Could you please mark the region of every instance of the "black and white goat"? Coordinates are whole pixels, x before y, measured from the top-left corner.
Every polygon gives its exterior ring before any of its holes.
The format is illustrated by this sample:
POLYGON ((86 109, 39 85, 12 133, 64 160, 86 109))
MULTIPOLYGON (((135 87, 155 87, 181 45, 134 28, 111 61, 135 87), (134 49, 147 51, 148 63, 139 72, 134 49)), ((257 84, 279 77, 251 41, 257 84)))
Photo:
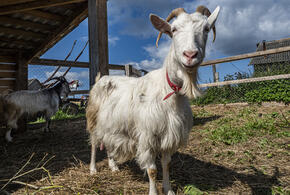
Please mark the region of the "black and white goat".
POLYGON ((11 133, 11 129, 17 129, 17 122, 20 117, 24 114, 33 115, 38 113, 42 113, 46 119, 45 131, 50 131, 50 125, 51 117, 58 111, 61 100, 61 96, 62 97, 66 98, 70 92, 69 84, 63 76, 54 78, 59 82, 52 87, 47 89, 35 90, 24 90, 16 91, 4 96, 4 101, 7 102, 7 107, 4 106, 5 110, 4 117, 9 128, 9 129, 6 133, 6 140, 10 143, 12 140, 11 133))

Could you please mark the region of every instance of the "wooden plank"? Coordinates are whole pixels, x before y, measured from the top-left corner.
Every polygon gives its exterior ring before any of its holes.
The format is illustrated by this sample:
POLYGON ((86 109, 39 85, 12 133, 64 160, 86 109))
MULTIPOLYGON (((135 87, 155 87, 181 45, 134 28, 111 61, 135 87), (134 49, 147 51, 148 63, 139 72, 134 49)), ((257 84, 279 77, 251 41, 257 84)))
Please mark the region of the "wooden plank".
POLYGON ((127 64, 126 66, 125 64, 125 75, 129 77, 132 76, 132 65, 127 64))
POLYGON ((68 61, 58 60, 48 59, 44 59, 34 58, 30 63, 30 65, 38 65, 55 66, 74 67, 85 68, 89 68, 89 63, 87 62, 80 62, 68 61))
POLYGON ((123 65, 109 64, 109 69, 112 70, 125 70, 125 66, 123 65))
POLYGON ((12 86, 13 89, 15 85, 15 80, 0 80, 0 86, 12 86))
POLYGON ((107 0, 88 0, 88 16, 89 38, 89 48, 90 70, 90 86, 93 86, 95 79, 99 71, 103 75, 109 75, 108 64, 108 37, 107 14, 107 0))
POLYGON ((46 38, 46 35, 39 33, 37 33, 29 31, 17 29, 4 27, 0 27, 0 32, 1 32, 8 35, 15 35, 24 37, 28 37, 33 38, 42 39, 46 38))
POLYGON ((15 63, 16 62, 16 58, 13 56, 0 56, 0 62, 2 62, 6 63, 4 62, 9 63, 15 63))
POLYGON ((245 79, 235 80, 219 82, 204 84, 200 84, 199 87, 201 88, 206 87, 210 87, 226 85, 236 84, 247 83, 263 81, 273 80, 282 79, 288 79, 290 78, 290 74, 282 74, 284 75, 279 75, 271 76, 261 77, 245 79))
POLYGON ((13 64, 0 64, 0 71, 5 70, 16 70, 16 66, 13 64))
POLYGON ((16 72, 0 72, 0 76, 1 80, 3 78, 15 78, 16 74, 16 72))
POLYGON ((264 51, 261 51, 250 53, 239 55, 223 58, 215 60, 211 60, 201 63, 201 66, 205 66, 209 65, 222 63, 239 60, 250 58, 267 55, 273 54, 280 53, 288 51, 290 51, 290 46, 286 46, 288 47, 284 47, 273 49, 268 50, 264 51))
POLYGON ((37 10, 31 10, 27 11, 21 13, 23 14, 28 15, 30 15, 34 17, 42 18, 50 21, 55 21, 60 22, 64 20, 64 17, 59 15, 50 13, 48 12, 37 10))
POLYGON ((27 58, 27 63, 31 63, 29 62, 36 56, 40 56, 50 48, 59 40, 71 31, 80 23, 86 18, 87 14, 87 4, 83 4, 83 5, 79 7, 78 11, 74 12, 72 16, 71 17, 67 17, 62 23, 60 27, 50 35, 48 37, 47 35, 46 41, 43 42, 39 47, 35 48, 35 50, 31 52, 29 56, 27 58))
POLYGON ((71 91, 70 95, 83 94, 89 94, 89 90, 78 90, 74 91, 71 91))
POLYGON ((35 0, 4 0, 0 1, 0 7, 9 5, 13 5, 21 3, 25 3, 33 1, 37 1, 35 0))
POLYGON ((141 71, 138 70, 132 67, 132 72, 134 76, 141 77, 142 75, 141 71))
POLYGON ((35 22, 28 21, 5 16, 0 16, 0 23, 3 24, 12 24, 14 26, 20 26, 24 28, 30 28, 31 30, 29 31, 33 31, 32 29, 36 29, 40 31, 50 31, 56 28, 54 27, 56 26, 52 26, 48 24, 43 24, 35 22))
POLYGON ((19 4, 13 5, 9 5, 1 7, 0 8, 0 15, 4 15, 9 14, 21 12, 31 10, 48 7, 51 7, 63 5, 67 4, 84 2, 86 0, 68 0, 70 1, 58 0, 49 1, 45 0, 39 0, 37 1, 33 1, 19 4))

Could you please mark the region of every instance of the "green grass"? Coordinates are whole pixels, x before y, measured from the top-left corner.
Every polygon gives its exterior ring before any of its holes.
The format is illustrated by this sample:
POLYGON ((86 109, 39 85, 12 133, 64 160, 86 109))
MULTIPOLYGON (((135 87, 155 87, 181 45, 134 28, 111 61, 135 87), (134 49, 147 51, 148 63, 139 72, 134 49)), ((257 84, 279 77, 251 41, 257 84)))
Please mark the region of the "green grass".
MULTIPOLYGON (((61 110, 60 110, 53 116, 52 116, 51 120, 57 120, 72 119, 83 117, 85 117, 85 113, 79 113, 76 115, 71 115, 66 113, 61 110)), ((36 119, 38 120, 28 123, 31 124, 41 123, 45 122, 45 119, 42 117, 38 118, 36 119)))
MULTIPOLYGON (((214 125, 207 127, 204 131, 212 141, 216 141, 221 142, 228 145, 232 145, 238 143, 246 141, 251 137, 257 137, 265 135, 272 135, 276 137, 289 137, 290 133, 286 130, 289 125, 285 119, 282 114, 276 112, 269 114, 265 114, 259 117, 255 109, 243 109, 235 116, 229 116, 216 120, 214 125)), ((267 140, 265 140, 261 143, 261 147, 262 146, 267 144, 267 140)))
POLYGON ((189 195, 204 195, 209 193, 205 192, 204 192, 200 190, 196 187, 193 185, 186 185, 184 188, 184 194, 189 195))

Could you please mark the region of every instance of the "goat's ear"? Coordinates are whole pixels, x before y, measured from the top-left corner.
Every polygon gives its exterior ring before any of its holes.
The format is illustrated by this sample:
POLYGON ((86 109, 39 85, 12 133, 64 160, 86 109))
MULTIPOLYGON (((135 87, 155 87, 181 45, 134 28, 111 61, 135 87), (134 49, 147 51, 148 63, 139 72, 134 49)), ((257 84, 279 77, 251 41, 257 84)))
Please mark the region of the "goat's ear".
POLYGON ((207 21, 210 27, 211 29, 215 23, 216 20, 219 14, 220 8, 220 6, 218 6, 214 11, 208 18, 207 21))
POLYGON ((171 37, 172 37, 171 26, 170 24, 158 16, 154 14, 150 14, 150 20, 152 24, 156 29, 162 33, 166 33, 167 34, 171 37))

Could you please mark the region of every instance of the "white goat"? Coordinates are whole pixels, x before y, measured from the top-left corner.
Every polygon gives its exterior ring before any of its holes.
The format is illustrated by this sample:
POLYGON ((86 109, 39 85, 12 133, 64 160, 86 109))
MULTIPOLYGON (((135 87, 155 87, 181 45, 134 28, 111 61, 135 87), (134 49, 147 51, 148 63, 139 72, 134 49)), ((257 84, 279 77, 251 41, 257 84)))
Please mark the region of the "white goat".
POLYGON ((4 100, 7 104, 7 106, 4 105, 4 109, 6 110, 4 114, 4 118, 10 128, 6 133, 6 139, 8 142, 12 142, 11 132, 11 128, 17 129, 17 122, 20 117, 25 113, 29 115, 32 115, 40 112, 44 114, 46 122, 45 131, 50 131, 50 119, 58 110, 61 99, 61 96, 67 97, 70 92, 69 84, 64 77, 57 77, 53 79, 57 79, 59 81, 56 85, 52 87, 47 89, 37 90, 26 90, 16 91, 4 96, 4 100))
POLYGON ((215 33, 214 24, 216 20, 220 9, 218 6, 212 15, 206 7, 200 6, 195 13, 191 14, 186 13, 183 8, 178 8, 172 11, 166 21, 155 15, 151 14, 150 19, 154 27, 160 31, 156 44, 157 46, 162 33, 168 34, 172 39, 171 47, 162 68, 151 72, 140 78, 133 78, 117 76, 111 76, 97 77, 96 82, 90 93, 89 101, 86 113, 87 119, 87 129, 90 134, 90 141, 92 146, 91 153, 90 174, 96 173, 95 161, 96 153, 96 146, 100 145, 101 150, 105 145, 109 161, 109 167, 114 171, 119 170, 115 160, 121 163, 136 157, 138 163, 142 169, 146 169, 149 177, 149 194, 157 194, 156 181, 157 171, 155 161, 157 155, 161 153, 162 157, 161 162, 163 170, 163 189, 166 194, 174 194, 171 188, 169 180, 169 163, 171 159, 171 155, 181 146, 185 146, 193 123, 192 113, 188 99, 199 96, 200 92, 197 86, 197 74, 198 68, 205 55, 205 48, 209 30, 213 28, 215 33), (167 23, 176 16, 176 20, 171 24, 167 23))

